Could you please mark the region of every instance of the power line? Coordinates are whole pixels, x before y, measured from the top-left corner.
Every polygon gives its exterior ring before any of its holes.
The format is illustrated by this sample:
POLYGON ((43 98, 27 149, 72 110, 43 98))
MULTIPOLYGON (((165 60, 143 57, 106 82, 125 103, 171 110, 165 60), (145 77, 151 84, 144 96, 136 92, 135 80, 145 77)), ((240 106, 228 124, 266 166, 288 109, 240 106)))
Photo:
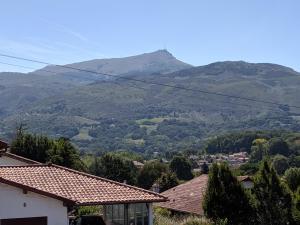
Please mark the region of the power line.
POLYGON ((34 69, 36 68, 24 66, 10 63, 2 62, 0 62, 0 64, 12 66, 17 67, 28 69, 34 69))
MULTIPOLYGON (((36 70, 36 68, 27 66, 20 65, 18 64, 8 63, 0 61, 0 64, 2 64, 16 67, 28 69, 36 70)), ((47 72, 54 74, 58 74, 58 73, 53 71, 47 70, 43 68, 44 69, 39 69, 44 71, 47 72)))
MULTIPOLYGON (((138 86, 134 84, 126 83, 127 84, 117 82, 117 80, 115 81, 110 80, 108 83, 112 83, 115 84, 124 89, 122 85, 123 84, 127 86, 135 89, 146 90, 146 91, 149 90, 149 89, 138 86)), ((244 104, 235 102, 227 101, 223 101, 218 99, 214 99, 214 102, 222 103, 241 106, 249 108, 253 107, 253 105, 244 104)), ((0 64, 3 64, 17 67, 29 69, 36 69, 36 68, 15 64, 3 62, 0 61, 0 64)), ((276 108, 270 107, 272 106, 262 105, 262 107, 267 108, 270 110, 275 112, 276 108)), ((43 68, 38 71, 43 71, 48 72, 54 74, 58 74, 57 72, 51 71, 43 68)), ((202 96, 198 96, 198 98, 200 98, 204 100, 209 101, 209 99, 205 98, 202 96)), ((187 97, 194 97, 196 96, 190 95, 187 97)), ((37 74, 37 72, 33 73, 36 74, 37 74)), ((106 82, 108 81, 104 81, 106 82)))
POLYGON ((50 66, 55 66, 68 69, 84 72, 112 77, 116 77, 120 79, 133 81, 143 83, 173 88, 175 89, 179 89, 193 92, 197 92, 205 94, 219 96, 236 99, 254 102, 267 104, 279 106, 284 107, 296 108, 300 109, 300 106, 284 104, 276 102, 251 98, 232 95, 222 93, 203 90, 190 88, 179 86, 174 85, 166 84, 150 81, 138 79, 130 77, 124 77, 120 75, 111 74, 100 72, 83 69, 73 67, 66 65, 60 65, 52 64, 48 62, 36 60, 5 54, 0 53, 0 56, 4 57, 9 58, 20 60, 37 63, 50 66))

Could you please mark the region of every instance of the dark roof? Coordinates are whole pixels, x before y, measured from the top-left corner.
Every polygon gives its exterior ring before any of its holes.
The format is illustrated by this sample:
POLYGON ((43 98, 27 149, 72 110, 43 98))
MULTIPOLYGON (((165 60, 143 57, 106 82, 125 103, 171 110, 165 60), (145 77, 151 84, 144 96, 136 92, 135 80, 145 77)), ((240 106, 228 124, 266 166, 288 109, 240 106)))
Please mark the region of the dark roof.
POLYGON ((3 156, 5 156, 19 161, 29 164, 42 164, 38 162, 24 157, 14 154, 10 153, 11 152, 3 151, 5 152, 0 152, 0 157, 3 156))
POLYGON ((169 201, 156 204, 158 206, 176 211, 195 214, 198 215, 204 215, 203 211, 202 204, 204 194, 206 190, 208 179, 208 175, 202 175, 187 182, 170 189, 162 193, 161 194, 169 199, 169 201))
POLYGON ((35 164, 37 165, 17 166, 0 166, 0 182, 26 190, 54 198, 58 199, 70 204, 77 205, 95 205, 108 204, 127 203, 150 202, 160 202, 168 200, 159 194, 135 187, 84 173, 69 169, 55 165, 35 164))
MULTIPOLYGON (((180 212, 189 213, 199 215, 204 215, 204 213, 202 205, 205 192, 206 192, 208 180, 208 175, 202 175, 182 184, 168 190, 160 194, 170 199, 166 202, 156 203, 157 206, 180 212)), ((249 176, 241 176, 237 177, 240 182, 247 181, 253 181, 249 176)))

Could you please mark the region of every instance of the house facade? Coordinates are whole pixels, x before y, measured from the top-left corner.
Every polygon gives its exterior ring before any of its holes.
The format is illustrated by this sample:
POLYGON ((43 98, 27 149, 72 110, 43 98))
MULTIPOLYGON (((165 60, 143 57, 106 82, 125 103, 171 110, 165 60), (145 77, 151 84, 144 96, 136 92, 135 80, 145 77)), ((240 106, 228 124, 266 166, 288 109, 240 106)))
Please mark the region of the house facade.
POLYGON ((0 206, 0 217, 1 225, 21 224, 40 225, 47 224, 64 225, 68 224, 68 212, 67 207, 65 207, 62 201, 48 197, 32 192, 26 192, 25 190, 6 184, 0 183, 0 197, 1 201, 0 206))

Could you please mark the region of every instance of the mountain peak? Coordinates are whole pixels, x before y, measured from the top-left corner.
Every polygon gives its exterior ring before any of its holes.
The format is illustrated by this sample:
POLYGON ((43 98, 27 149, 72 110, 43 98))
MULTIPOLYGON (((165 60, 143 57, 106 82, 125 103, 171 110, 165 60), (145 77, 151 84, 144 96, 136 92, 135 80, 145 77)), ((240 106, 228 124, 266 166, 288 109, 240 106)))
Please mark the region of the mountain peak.
MULTIPOLYGON (((152 52, 121 58, 115 58, 97 59, 81 62, 70 64, 67 66, 85 70, 94 71, 97 73, 103 73, 121 75, 126 75, 143 74, 147 75, 155 73, 156 74, 164 74, 173 72, 178 71, 184 69, 191 68, 192 66, 177 59, 169 52, 165 49, 152 52)), ((90 82, 96 79, 103 78, 97 74, 86 73, 81 71, 71 71, 67 68, 55 66, 47 66, 47 70, 53 71, 55 73, 62 76, 66 79, 74 79, 86 81, 90 82)), ((49 75, 42 70, 34 71, 34 73, 44 74, 49 75)))
POLYGON ((167 49, 160 49, 158 50, 151 53, 153 54, 162 55, 174 57, 167 49))

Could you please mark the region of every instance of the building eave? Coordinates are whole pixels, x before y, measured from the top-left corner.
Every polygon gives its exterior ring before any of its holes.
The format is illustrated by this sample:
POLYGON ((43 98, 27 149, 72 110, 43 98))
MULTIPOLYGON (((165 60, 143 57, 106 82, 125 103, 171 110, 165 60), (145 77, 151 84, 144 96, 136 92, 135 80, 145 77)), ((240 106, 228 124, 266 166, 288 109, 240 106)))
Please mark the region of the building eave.
POLYGON ((70 199, 62 197, 63 196, 56 195, 52 193, 46 192, 32 187, 28 186, 15 182, 5 179, 1 177, 0 178, 0 183, 2 183, 11 186, 21 189, 25 191, 29 191, 38 194, 48 197, 58 200, 62 201, 62 202, 67 204, 70 205, 76 205, 76 202, 70 199))

